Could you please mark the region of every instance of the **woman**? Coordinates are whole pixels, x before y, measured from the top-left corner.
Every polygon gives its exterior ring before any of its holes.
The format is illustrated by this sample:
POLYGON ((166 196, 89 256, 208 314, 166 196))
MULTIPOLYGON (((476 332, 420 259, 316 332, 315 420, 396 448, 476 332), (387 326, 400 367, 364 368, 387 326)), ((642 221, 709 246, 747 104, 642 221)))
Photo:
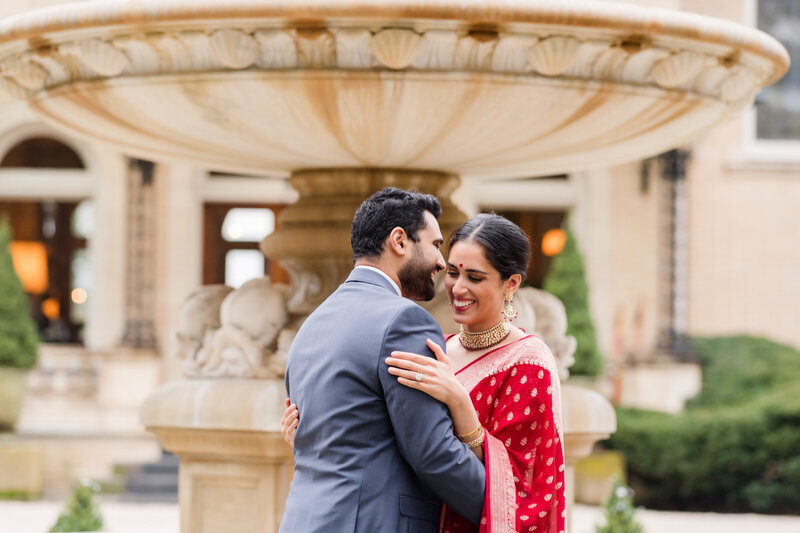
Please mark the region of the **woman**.
MULTIPOLYGON (((549 349, 540 339, 510 324, 516 314, 512 297, 524 279, 530 255, 529 242, 520 228, 503 217, 493 214, 480 214, 465 223, 451 236, 445 286, 455 320, 461 327, 460 333, 446 337, 446 355, 438 345, 428 342, 438 359, 402 352, 393 352, 386 362, 401 384, 424 392, 445 403, 450 410, 456 434, 485 462, 487 484, 480 533, 518 532, 559 533, 565 530, 564 460, 560 400, 560 386, 555 361, 549 349)), ((444 533, 473 532, 476 526, 445 506, 442 511, 440 529, 444 533)), ((284 437, 291 444, 299 419, 295 405, 288 405, 282 421, 284 437)))

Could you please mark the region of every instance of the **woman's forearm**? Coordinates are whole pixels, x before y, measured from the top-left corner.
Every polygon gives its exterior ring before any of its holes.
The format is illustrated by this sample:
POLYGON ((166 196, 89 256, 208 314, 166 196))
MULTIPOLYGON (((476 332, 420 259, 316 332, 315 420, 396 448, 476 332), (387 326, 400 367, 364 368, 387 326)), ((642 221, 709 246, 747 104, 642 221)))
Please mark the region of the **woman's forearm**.
MULTIPOLYGON (((480 426, 477 414, 468 394, 465 390, 463 395, 459 395, 447 404, 453 421, 454 430, 456 435, 468 435, 480 426)), ((481 461, 483 459, 483 446, 478 446, 471 449, 481 461)))

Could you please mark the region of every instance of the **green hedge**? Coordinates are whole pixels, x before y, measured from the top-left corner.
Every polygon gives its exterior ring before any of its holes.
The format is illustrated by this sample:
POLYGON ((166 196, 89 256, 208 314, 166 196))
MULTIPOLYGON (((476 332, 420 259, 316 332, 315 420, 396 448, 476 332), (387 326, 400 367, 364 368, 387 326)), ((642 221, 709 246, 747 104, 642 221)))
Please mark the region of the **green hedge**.
POLYGON ((697 339, 696 345, 704 366, 704 390, 681 415, 673 415, 630 409, 618 409, 618 430, 611 438, 610 445, 624 453, 628 465, 630 482, 636 491, 637 502, 650 508, 729 511, 750 511, 770 513, 800 513, 800 376, 800 352, 762 339, 737 337, 720 339, 697 339))
POLYGON ((688 408, 734 405, 744 404, 782 385, 800 382, 800 351, 765 339, 745 336, 718 338, 696 338, 691 341, 703 366, 703 385, 701 393, 687 404, 688 408))

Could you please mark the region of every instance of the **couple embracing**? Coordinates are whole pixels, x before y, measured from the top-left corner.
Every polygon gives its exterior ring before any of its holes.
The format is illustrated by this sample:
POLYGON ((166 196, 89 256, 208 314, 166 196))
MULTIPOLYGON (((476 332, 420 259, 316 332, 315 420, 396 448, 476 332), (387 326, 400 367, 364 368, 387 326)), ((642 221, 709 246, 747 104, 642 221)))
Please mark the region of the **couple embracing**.
POLYGON ((519 227, 499 215, 481 214, 464 223, 450 238, 447 263, 439 250, 443 240, 437 221, 442 209, 434 196, 387 187, 361 204, 352 223, 351 241, 356 265, 346 281, 306 319, 293 343, 286 370, 287 408, 283 421, 283 434, 294 448, 295 470, 280 533, 408 532, 559 533, 565 530, 564 462, 559 383, 554 357, 542 340, 512 325, 514 293, 525 277, 530 255, 528 239, 519 227), (410 300, 427 301, 435 295, 434 278, 442 269, 454 320, 462 326, 459 334, 444 338, 433 316, 410 300))

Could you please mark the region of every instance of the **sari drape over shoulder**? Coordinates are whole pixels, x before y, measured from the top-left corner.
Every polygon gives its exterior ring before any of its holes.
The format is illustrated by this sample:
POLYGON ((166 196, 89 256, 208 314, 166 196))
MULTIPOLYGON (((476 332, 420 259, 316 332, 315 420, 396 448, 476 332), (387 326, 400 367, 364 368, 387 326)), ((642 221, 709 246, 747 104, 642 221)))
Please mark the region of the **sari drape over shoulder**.
MULTIPOLYGON (((554 357, 544 342, 536 336, 528 336, 485 354, 458 372, 457 377, 468 390, 485 433, 486 496, 479 533, 510 533, 514 532, 559 533, 565 531, 565 472, 559 378, 554 357)), ((440 532, 445 533, 475 532, 475 526, 449 508, 443 507, 440 532)))

